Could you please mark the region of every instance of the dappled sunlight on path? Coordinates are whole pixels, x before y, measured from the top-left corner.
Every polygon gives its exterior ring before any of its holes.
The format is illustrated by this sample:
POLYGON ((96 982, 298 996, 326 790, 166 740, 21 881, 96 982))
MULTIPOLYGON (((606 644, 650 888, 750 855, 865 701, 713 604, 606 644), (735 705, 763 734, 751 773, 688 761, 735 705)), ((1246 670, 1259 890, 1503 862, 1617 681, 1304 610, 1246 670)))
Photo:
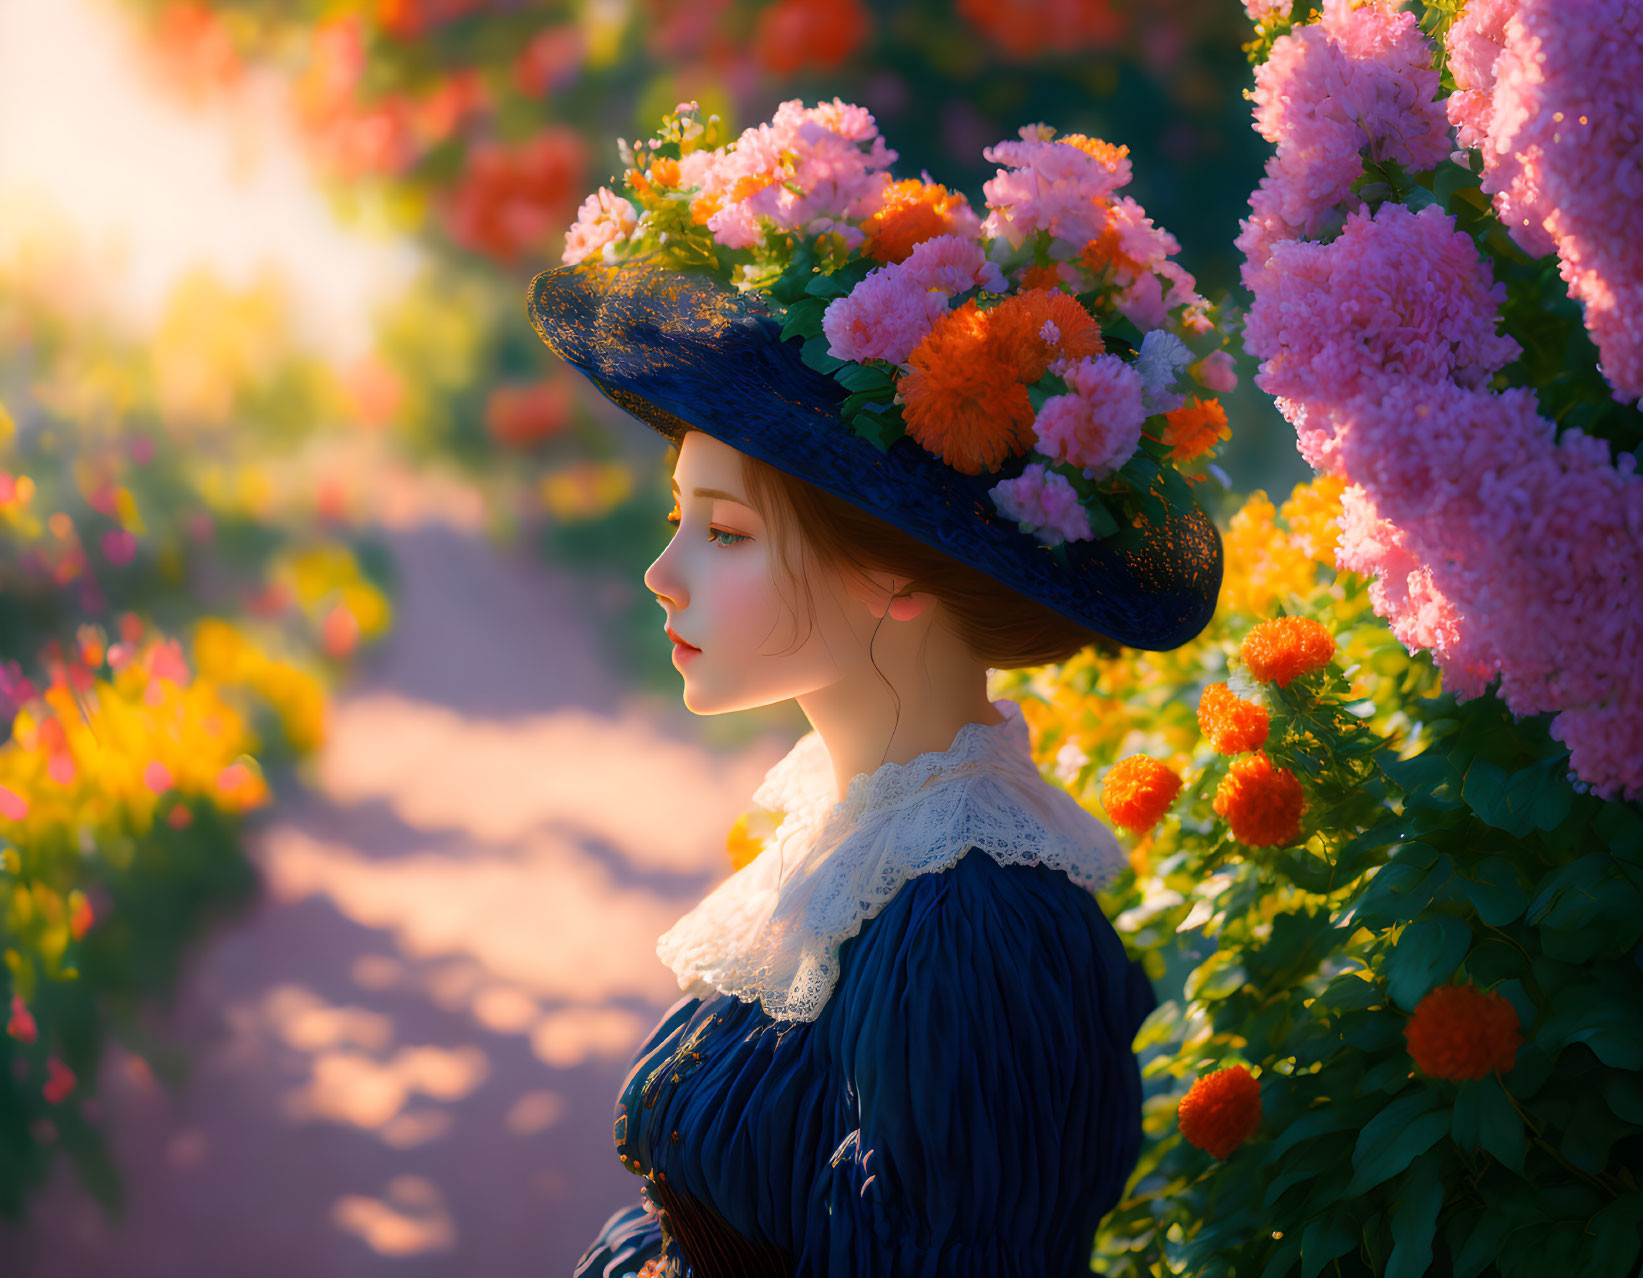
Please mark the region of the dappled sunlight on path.
POLYGON ((728 872, 724 832, 791 737, 769 732, 744 749, 717 752, 694 742, 692 719, 681 707, 630 697, 600 659, 597 614, 571 582, 521 553, 496 551, 469 525, 418 518, 413 505, 384 520, 402 579, 398 629, 339 700, 309 791, 287 794, 251 834, 265 889, 256 906, 195 952, 174 1009, 153 1029, 191 1052, 193 1075, 174 1094, 154 1076, 165 1064, 115 1048, 104 1065, 101 1094, 130 1199, 125 1221, 106 1225, 61 1162, 26 1231, 0 1230, 8 1278, 339 1278, 356 1275, 498 1278, 563 1275, 612 1210, 636 1200, 637 1182, 618 1165, 609 1132, 615 1094, 634 1047, 679 993, 654 953, 655 938, 728 872))

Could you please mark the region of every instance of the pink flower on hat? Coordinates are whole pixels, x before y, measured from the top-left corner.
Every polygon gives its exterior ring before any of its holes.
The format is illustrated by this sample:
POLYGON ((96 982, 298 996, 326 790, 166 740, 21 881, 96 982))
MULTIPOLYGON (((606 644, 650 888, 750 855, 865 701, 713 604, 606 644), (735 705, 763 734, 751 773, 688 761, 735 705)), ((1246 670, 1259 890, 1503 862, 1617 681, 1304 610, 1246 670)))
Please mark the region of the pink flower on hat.
POLYGON ((1108 217, 1102 202, 1130 180, 1131 168, 1127 155, 1108 164, 1075 145, 1043 138, 1033 126, 1025 126, 1020 141, 1004 141, 982 151, 987 161, 1008 166, 982 186, 990 213, 981 226, 984 237, 1007 239, 1016 248, 1030 235, 1041 230, 1080 248, 1105 230, 1108 217))
POLYGON ((1093 530, 1076 491, 1065 477, 1037 463, 1027 465, 1019 477, 1002 481, 989 490, 995 506, 1003 515, 1016 521, 1026 532, 1039 534, 1044 544, 1054 546, 1064 541, 1093 540, 1093 530))
POLYGON ((823 313, 823 332, 829 342, 829 353, 836 358, 848 360, 884 359, 901 365, 930 332, 934 321, 948 311, 948 294, 918 287, 917 281, 898 267, 875 268, 846 297, 833 300, 823 313))
POLYGON ((1069 462, 1084 469, 1088 478, 1102 478, 1123 465, 1137 451, 1146 414, 1142 400, 1144 385, 1136 369, 1119 357, 1102 353, 1062 367, 1061 371, 1072 393, 1049 398, 1039 410, 1034 425, 1039 451, 1054 460, 1069 462))
POLYGON ((569 230, 561 261, 566 264, 574 264, 631 235, 637 222, 637 209, 627 200, 603 186, 587 197, 579 208, 578 219, 569 230))

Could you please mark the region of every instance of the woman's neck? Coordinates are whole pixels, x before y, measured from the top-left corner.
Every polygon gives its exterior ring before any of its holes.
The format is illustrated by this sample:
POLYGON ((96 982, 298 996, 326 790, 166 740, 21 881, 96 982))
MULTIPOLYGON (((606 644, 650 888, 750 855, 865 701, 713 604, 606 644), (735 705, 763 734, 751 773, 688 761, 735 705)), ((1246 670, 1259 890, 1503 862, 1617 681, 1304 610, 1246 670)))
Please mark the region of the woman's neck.
POLYGON ((823 742, 833 765, 837 799, 843 799, 854 776, 874 773, 883 763, 904 764, 922 754, 949 750, 961 728, 970 723, 998 724, 1004 720, 987 696, 985 668, 977 664, 972 671, 955 672, 958 677, 924 680, 919 687, 898 687, 899 704, 889 688, 876 680, 843 681, 798 698, 799 705, 823 742))

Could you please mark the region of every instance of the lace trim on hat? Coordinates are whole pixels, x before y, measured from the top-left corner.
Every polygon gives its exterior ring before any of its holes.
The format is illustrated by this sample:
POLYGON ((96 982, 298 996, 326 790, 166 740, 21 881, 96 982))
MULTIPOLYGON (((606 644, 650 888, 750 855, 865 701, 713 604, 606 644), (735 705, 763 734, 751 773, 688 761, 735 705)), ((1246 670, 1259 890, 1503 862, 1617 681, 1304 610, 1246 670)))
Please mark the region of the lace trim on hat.
POLYGON ((1002 865, 1049 865, 1093 893, 1109 884, 1128 863, 1114 833, 1060 788, 1044 780, 1032 759, 1026 724, 1013 700, 992 702, 1005 719, 1001 724, 965 723, 950 748, 855 776, 837 803, 831 762, 819 735, 812 731, 769 771, 752 798, 756 806, 786 814, 761 854, 728 878, 659 939, 656 951, 687 993, 706 996, 716 991, 759 1004, 776 1021, 814 1021, 838 982, 840 946, 889 903, 909 878, 948 869, 973 848, 1002 865))

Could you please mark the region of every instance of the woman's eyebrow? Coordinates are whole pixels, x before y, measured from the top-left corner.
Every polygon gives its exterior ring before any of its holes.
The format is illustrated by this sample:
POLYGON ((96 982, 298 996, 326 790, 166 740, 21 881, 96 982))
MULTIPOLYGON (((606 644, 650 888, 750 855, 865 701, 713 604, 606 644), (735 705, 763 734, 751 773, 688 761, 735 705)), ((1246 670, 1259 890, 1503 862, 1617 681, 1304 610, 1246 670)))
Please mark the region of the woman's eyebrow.
MULTIPOLYGON (((699 487, 693 490, 693 495, 697 497, 717 498, 731 501, 745 506, 749 504, 745 500, 733 494, 717 489, 699 487)), ((672 485, 673 491, 678 492, 678 486, 675 480, 672 485)))

